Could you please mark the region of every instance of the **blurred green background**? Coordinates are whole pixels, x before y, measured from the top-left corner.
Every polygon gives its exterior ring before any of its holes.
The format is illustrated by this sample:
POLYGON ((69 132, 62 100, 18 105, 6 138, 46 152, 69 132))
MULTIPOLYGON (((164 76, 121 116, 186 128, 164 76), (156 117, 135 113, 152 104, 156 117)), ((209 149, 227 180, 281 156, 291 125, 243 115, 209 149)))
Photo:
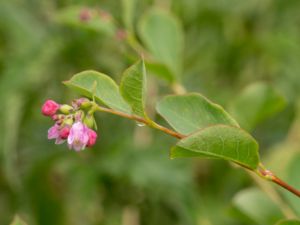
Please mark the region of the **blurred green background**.
POLYGON ((0 97, 1 101, 0 120, 0 225, 10 224, 14 215, 18 214, 30 225, 154 225, 227 225, 275 224, 278 220, 286 218, 298 218, 300 214, 300 200, 272 185, 254 178, 243 170, 235 167, 226 162, 200 159, 183 159, 169 160, 168 149, 177 141, 164 134, 112 115, 98 114, 99 139, 95 147, 79 153, 69 151, 65 145, 58 146, 47 140, 47 130, 53 123, 41 115, 40 108, 44 101, 50 98, 62 103, 68 102, 78 96, 60 83, 81 70, 94 69, 110 75, 119 83, 123 70, 139 58, 139 49, 145 55, 148 68, 148 113, 159 122, 165 124, 164 120, 154 112, 155 102, 164 95, 186 91, 199 92, 228 109, 259 141, 262 160, 270 169, 300 189, 300 123, 299 119, 300 73, 300 1, 296 0, 160 0, 1 0, 0 5, 0 97), (166 61, 155 54, 155 45, 163 48, 171 42, 164 32, 168 32, 169 26, 148 35, 158 35, 154 48, 147 41, 147 33, 143 32, 146 13, 154 9, 164 11, 178 27, 179 37, 183 37, 178 58, 179 64, 166 71, 166 61), (80 17, 82 10, 92 10, 92 21, 85 21, 80 17))

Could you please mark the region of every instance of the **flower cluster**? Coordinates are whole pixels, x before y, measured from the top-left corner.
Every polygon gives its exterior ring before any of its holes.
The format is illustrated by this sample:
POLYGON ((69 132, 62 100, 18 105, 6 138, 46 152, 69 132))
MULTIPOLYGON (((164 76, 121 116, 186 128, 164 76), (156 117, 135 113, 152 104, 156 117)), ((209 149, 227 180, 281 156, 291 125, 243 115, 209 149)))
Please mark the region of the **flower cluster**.
POLYGON ((93 115, 93 111, 91 107, 91 103, 88 99, 84 98, 80 98, 73 101, 72 106, 64 104, 59 104, 52 100, 46 100, 42 107, 42 114, 51 118, 55 123, 48 131, 48 139, 55 139, 55 144, 61 144, 67 141, 69 148, 78 151, 85 149, 85 147, 92 147, 96 143, 97 137, 97 133, 93 129, 95 123, 93 115))

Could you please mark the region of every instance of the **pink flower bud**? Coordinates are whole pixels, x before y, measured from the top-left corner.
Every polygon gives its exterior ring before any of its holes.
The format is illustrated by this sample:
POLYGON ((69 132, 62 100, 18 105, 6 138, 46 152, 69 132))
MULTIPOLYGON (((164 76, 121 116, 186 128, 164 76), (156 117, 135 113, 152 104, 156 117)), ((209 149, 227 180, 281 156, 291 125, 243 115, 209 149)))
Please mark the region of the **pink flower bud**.
POLYGON ((74 123, 71 128, 70 131, 68 138, 68 145, 71 150, 72 148, 76 151, 78 151, 83 150, 86 146, 89 140, 89 128, 80 121, 78 121, 74 123))
POLYGON ((97 138, 97 134, 94 130, 90 129, 89 129, 88 133, 89 139, 87 145, 87 147, 92 147, 96 142, 97 138))
POLYGON ((46 100, 42 107, 42 114, 46 116, 52 116, 56 113, 60 106, 59 105, 59 104, 52 100, 46 100))
POLYGON ((79 17, 80 21, 84 22, 88 22, 92 17, 91 11, 88 9, 82 9, 79 15, 79 17))
POLYGON ((117 31, 115 35, 117 39, 117 40, 122 41, 126 39, 128 35, 127 34, 125 30, 120 29, 118 30, 117 31))
POLYGON ((59 133, 59 137, 62 139, 67 139, 69 135, 70 131, 70 126, 64 126, 64 127, 60 129, 59 133))

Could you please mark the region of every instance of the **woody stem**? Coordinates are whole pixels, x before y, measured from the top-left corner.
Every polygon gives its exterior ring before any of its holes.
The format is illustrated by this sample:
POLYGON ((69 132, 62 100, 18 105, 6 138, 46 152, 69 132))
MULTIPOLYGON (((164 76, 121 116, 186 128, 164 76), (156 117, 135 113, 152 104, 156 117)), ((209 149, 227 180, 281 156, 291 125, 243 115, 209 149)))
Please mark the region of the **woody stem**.
MULTIPOLYGON (((95 103, 94 104, 94 108, 98 111, 105 112, 116 115, 133 120, 138 121, 136 122, 142 123, 151 127, 159 130, 178 139, 181 139, 186 137, 186 135, 184 135, 175 131, 165 127, 145 118, 134 115, 129 114, 119 111, 112 109, 107 108, 100 106, 95 103)), ((274 183, 292 193, 300 198, 300 191, 283 181, 271 172, 271 171, 264 169, 262 165, 260 165, 260 168, 256 171, 253 172, 255 172, 261 177, 274 183)), ((251 168, 246 167, 240 164, 238 164, 242 167, 248 170, 253 171, 251 168)))

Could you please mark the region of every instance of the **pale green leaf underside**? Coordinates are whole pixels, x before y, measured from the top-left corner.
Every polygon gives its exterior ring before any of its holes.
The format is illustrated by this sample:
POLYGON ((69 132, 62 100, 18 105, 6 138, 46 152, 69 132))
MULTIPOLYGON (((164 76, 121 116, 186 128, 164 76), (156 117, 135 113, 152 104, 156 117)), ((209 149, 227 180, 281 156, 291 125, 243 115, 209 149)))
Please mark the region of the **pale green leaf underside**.
POLYGON ((9 225, 27 225, 19 216, 15 216, 13 222, 9 225))
POLYGON ((108 76, 102 73, 90 70, 88 71, 84 71, 73 76, 69 81, 65 81, 64 84, 69 87, 82 94, 90 98, 95 94, 95 99, 107 106, 115 110, 121 111, 127 113, 131 112, 129 105, 125 102, 120 94, 119 89, 116 83, 108 76))
POLYGON ((237 120, 243 128, 250 131, 259 123, 271 116, 282 110, 285 105, 285 101, 283 97, 278 93, 276 91, 273 87, 265 83, 260 82, 256 83, 250 85, 237 96, 230 106, 230 112, 237 120))
POLYGON ((183 32, 179 22, 174 16, 169 13, 159 9, 152 9, 142 17, 138 27, 140 36, 142 40, 153 55, 155 59, 167 65, 175 76, 174 77, 178 76, 181 72, 182 55, 183 45, 183 32))
POLYGON ((242 165, 251 169, 256 169, 258 165, 259 161, 258 149, 258 145, 254 138, 246 132, 241 129, 237 127, 222 125, 213 125, 200 130, 193 134, 185 138, 180 140, 171 150, 171 158, 182 157, 210 157, 220 159, 228 160, 242 165))
POLYGON ((157 104, 156 108, 159 114, 162 115, 175 130, 183 134, 187 135, 192 133, 207 126, 218 124, 222 124, 235 126, 239 126, 235 120, 220 106, 210 101, 202 95, 195 93, 190 94, 180 95, 168 96, 164 98, 157 104))
POLYGON ((249 188, 239 192, 239 193, 234 196, 233 202, 234 206, 238 208, 243 214, 252 219, 256 223, 252 223, 259 225, 274 224, 280 219, 284 218, 284 216, 276 205, 267 195, 257 188, 249 188))
POLYGON ((146 74, 144 62, 141 60, 127 69, 123 74, 123 76, 120 87, 120 90, 123 97, 131 107, 132 109, 132 113, 139 116, 146 118, 147 118, 145 111, 145 104, 146 74))

